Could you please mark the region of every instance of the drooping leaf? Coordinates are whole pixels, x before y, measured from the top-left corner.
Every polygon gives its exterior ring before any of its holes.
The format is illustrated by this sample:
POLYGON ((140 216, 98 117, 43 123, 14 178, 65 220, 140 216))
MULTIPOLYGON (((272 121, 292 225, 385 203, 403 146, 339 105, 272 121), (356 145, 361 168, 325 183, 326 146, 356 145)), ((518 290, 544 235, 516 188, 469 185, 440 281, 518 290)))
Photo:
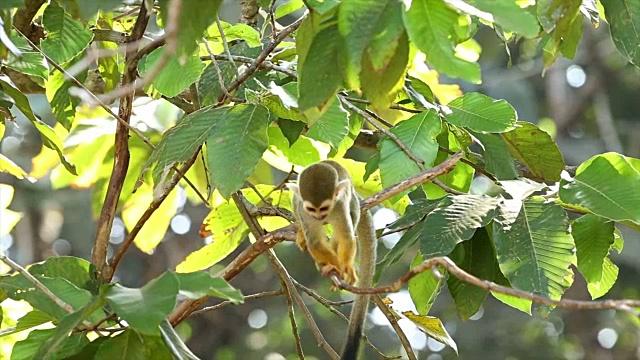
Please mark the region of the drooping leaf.
POLYGON ((218 277, 214 277, 210 274, 205 272, 194 272, 190 273, 181 273, 175 274, 179 283, 179 293, 182 295, 192 299, 197 299, 206 296, 212 296, 231 301, 237 304, 243 302, 244 298, 241 292, 231 286, 228 282, 223 279, 218 277))
POLYGON ((42 21, 44 26, 47 31, 47 37, 42 41, 41 45, 42 51, 58 64, 63 64, 72 59, 88 46, 93 36, 92 32, 81 23, 65 13, 63 9, 55 3, 51 3, 45 8, 42 21))
MULTIPOLYGON (((146 221, 142 227, 134 240, 134 244, 143 252, 151 255, 164 237, 172 219, 176 213, 177 209, 177 205, 176 201, 178 192, 177 189, 173 189, 168 195, 163 202, 146 221)), ((122 219, 128 232, 131 231, 153 201, 153 192, 150 186, 142 186, 125 202, 122 211, 122 219)))
POLYGON ((420 330, 424 332, 432 338, 437 341, 452 348, 457 355, 458 351, 456 343, 447 331, 439 318, 430 316, 415 315, 411 310, 401 313, 416 325, 420 330))
POLYGON ((188 255, 186 259, 176 266, 176 272, 183 273, 193 272, 208 268, 223 259, 237 248, 237 247, 249 231, 241 216, 237 208, 233 202, 225 202, 212 210, 203 222, 203 227, 205 231, 211 234, 212 242, 197 250, 188 255))
POLYGON ((143 287, 138 289, 130 288, 115 284, 109 288, 106 294, 107 300, 109 304, 117 313, 122 319, 126 320, 130 327, 143 334, 154 335, 159 335, 159 325, 173 309, 176 303, 176 298, 179 288, 179 283, 174 273, 166 272, 159 277, 149 282, 143 287))
POLYGON ((17 89, 8 83, 0 79, 0 86, 1 90, 13 99, 17 107, 37 129, 41 133, 43 145, 56 151, 64 167, 72 174, 77 175, 76 169, 66 158, 63 153, 63 145, 61 140, 51 127, 40 120, 33 112, 26 96, 17 89))
POLYGON ((480 141, 482 148, 481 152, 483 156, 485 169, 496 176, 499 180, 509 180, 516 179, 518 175, 515 167, 514 160, 510 154, 505 141, 499 134, 490 134, 474 133, 473 135, 480 141))
POLYGON ((31 179, 27 173, 18 165, 4 155, 0 154, 0 172, 4 172, 14 176, 19 179, 23 179, 27 178, 31 179))
MULTIPOLYGON (((197 48, 197 44, 201 39, 207 27, 215 22, 218 10, 222 0, 192 0, 187 4, 190 6, 181 6, 179 17, 177 20, 179 25, 177 29, 177 52, 178 56, 188 56, 197 48)), ((171 0, 159 0, 160 10, 160 16, 164 25, 168 22, 171 0)))
MULTIPOLYGON (((440 267, 439 266, 438 271, 443 277, 439 279, 436 277, 433 271, 426 271, 417 275, 410 280, 408 284, 408 290, 417 310, 420 315, 427 315, 440 292, 447 279, 448 274, 444 268, 440 267)), ((410 264, 412 268, 421 264, 424 260, 421 254, 419 252, 410 264)))
MULTIPOLYGON (((171 54, 159 73, 154 77, 151 83, 158 92, 168 97, 175 97, 192 84, 199 78, 205 67, 198 57, 194 56, 188 56, 184 62, 180 62, 180 57, 171 54)), ((166 49, 163 47, 153 51, 142 59, 139 64, 140 75, 143 76, 155 68, 158 62, 164 55, 166 49)))
POLYGON ((211 171, 210 176, 211 185, 219 190, 223 197, 227 198, 242 186, 244 182, 253 172, 258 162, 268 146, 267 129, 270 121, 268 110, 262 105, 247 104, 234 106, 225 115, 225 120, 219 123, 209 134, 207 141, 207 148, 206 157, 208 167, 211 171), (231 171, 222 171, 222 169, 234 169, 231 171))
POLYGON ((611 36, 616 47, 621 54, 630 62, 637 66, 640 66, 640 32, 637 31, 640 27, 640 3, 630 0, 602 0, 601 2, 604 7, 607 20, 611 28, 611 36))
POLYGON ((455 56, 455 45, 452 40, 456 37, 454 26, 457 22, 458 14, 442 0, 413 1, 410 8, 403 15, 404 22, 411 41, 427 56, 427 60, 436 68, 449 76, 464 79, 473 83, 481 83, 480 68, 478 64, 463 60, 455 56))
POLYGON ((161 336, 166 346, 172 354, 174 359, 189 360, 200 360, 186 345, 177 333, 171 324, 165 319, 160 326, 160 330, 161 336))
MULTIPOLYGON (((481 279, 496 282, 502 277, 489 235, 486 228, 478 228, 472 239, 458 244, 453 251, 451 258, 461 269, 481 279)), ((480 308, 488 294, 488 291, 467 283, 453 276, 449 276, 447 280, 447 286, 456 305, 458 312, 463 320, 467 320, 477 312, 480 308)))
MULTIPOLYGON (((51 105, 52 111, 58 121, 63 125, 65 129, 70 130, 71 127, 75 118, 76 108, 81 101, 76 97, 72 97, 69 92, 70 88, 75 85, 69 80, 65 80, 65 75, 61 72, 56 70, 49 78, 46 82, 45 91, 47 98, 51 105)), ((86 72, 77 75, 78 80, 82 82, 86 77, 86 72)))
POLYGON ((517 200, 505 200, 501 207, 493 228, 493 239, 500 268, 502 272, 514 288, 527 291, 558 300, 573 281, 573 273, 570 266, 575 263, 574 242, 568 230, 568 221, 566 213, 560 206, 553 203, 546 203, 542 198, 534 197, 523 201, 517 200))
POLYGON ((630 221, 640 225, 640 160, 628 157, 615 153, 597 155, 584 162, 579 166, 573 179, 561 181, 559 193, 560 198, 563 202, 583 207, 595 214, 616 221, 630 221))
MULTIPOLYGON (((431 110, 415 115, 407 120, 401 122, 391 129, 391 133, 395 134, 408 150, 424 162, 424 166, 431 167, 436 157, 438 149, 438 144, 436 140, 436 136, 440 131, 441 125, 441 121, 434 110, 431 110)), ((379 142, 380 154, 379 166, 381 173, 383 187, 387 187, 414 175, 418 174, 420 170, 419 166, 391 139, 386 137, 379 142)))
POLYGON ((572 224, 572 234, 576 245, 577 265, 580 272, 587 281, 588 288, 593 300, 606 294, 614 284, 617 277, 618 269, 616 265, 612 263, 608 256, 610 251, 613 247, 615 238, 614 235, 615 226, 614 222, 591 214, 586 214, 575 220, 572 224), (613 277, 604 275, 610 270, 613 277))
POLYGON ((323 106, 332 95, 334 95, 342 79, 339 64, 339 57, 342 39, 338 30, 338 25, 329 18, 322 26, 321 30, 314 36, 303 63, 299 63, 299 75, 298 84, 299 92, 298 96, 299 108, 303 111, 315 107, 323 106))
POLYGON ((479 93, 468 93, 446 104, 452 112, 445 114, 446 121, 457 126, 464 127, 474 131, 483 132, 504 132, 513 129, 517 119, 516 113, 512 106, 504 100, 496 100, 479 93))
POLYGON ((520 7, 515 1, 472 0, 465 1, 478 9, 492 14, 494 18, 494 22, 502 27, 507 31, 512 31, 522 35, 525 37, 532 38, 536 36, 541 29, 536 18, 532 13, 525 9, 520 7))
POLYGON ((564 169, 565 165, 563 157, 557 145, 553 140, 550 135, 533 124, 525 122, 517 122, 515 130, 500 134, 506 143, 510 153, 514 157, 529 169, 531 179, 540 182, 556 182, 560 180, 560 173, 564 169))

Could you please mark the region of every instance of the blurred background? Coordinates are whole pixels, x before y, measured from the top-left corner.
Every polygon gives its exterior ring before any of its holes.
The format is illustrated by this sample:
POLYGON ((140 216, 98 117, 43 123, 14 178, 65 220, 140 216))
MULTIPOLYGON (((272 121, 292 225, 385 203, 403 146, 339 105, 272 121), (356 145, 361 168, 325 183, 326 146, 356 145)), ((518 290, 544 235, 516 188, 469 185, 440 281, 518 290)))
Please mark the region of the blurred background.
MULTIPOLYGON (((509 44, 510 57, 492 28, 482 27, 475 37, 483 49, 479 60, 483 71, 483 82, 480 86, 458 83, 464 91, 478 91, 497 99, 506 99, 517 110, 520 120, 536 123, 555 138, 568 165, 576 165, 598 153, 613 151, 640 159, 640 70, 627 64, 614 48, 607 24, 602 22, 598 29, 585 22, 584 34, 575 60, 560 59, 543 73, 541 53, 536 42, 525 40, 509 44)), ((468 321, 461 321, 447 292, 444 288, 430 314, 440 318, 458 346, 460 359, 640 359, 640 329, 638 319, 611 311, 574 311, 556 310, 550 314, 535 313, 528 316, 489 297, 481 310, 468 321)), ((32 184, 0 173, 0 182, 12 185, 16 191, 9 209, 21 212, 23 217, 11 234, 0 238, 0 248, 21 264, 33 263, 55 255, 70 255, 89 259, 95 230, 95 220, 92 216, 92 189, 66 188, 54 190, 47 176, 32 184)), ((179 326, 179 333, 187 338, 189 347, 203 359, 275 360, 297 358, 285 302, 281 296, 254 300, 193 317, 179 326)), ((162 242, 151 256, 132 247, 119 268, 117 279, 126 286, 138 287, 178 264, 191 252, 206 242, 197 233, 208 210, 203 206, 194 206, 182 190, 178 197, 179 207, 162 242)), ((619 227, 625 240, 623 253, 612 257, 620 269, 618 281, 606 298, 640 298, 640 239, 637 232, 619 227)), ((0 151, 28 171, 32 168, 31 159, 41 151, 40 137, 23 117, 18 117, 16 126, 9 126, 0 146, 0 151)), ((292 244, 284 243, 276 247, 276 252, 294 278, 329 299, 341 300, 340 294, 328 291, 329 281, 321 278, 307 257, 292 244)), ((246 295, 279 289, 279 280, 266 259, 261 257, 231 283, 246 295)), ((408 322, 401 322, 421 360, 456 359, 454 351, 427 337, 408 322)), ((401 347, 385 318, 376 310, 371 312, 367 333, 371 342, 386 354, 399 354, 401 347)), ((303 294, 327 340, 336 349, 342 343, 346 323, 303 294)), ((134 111, 137 116, 162 124, 172 124, 182 115, 167 104, 140 98, 134 111)), ((319 348, 305 321, 297 312, 305 353, 309 359, 323 359, 327 356, 319 348)), ((55 123, 44 95, 29 95, 32 107, 49 124, 55 123)), ((577 274, 574 284, 565 296, 574 299, 589 299, 584 280, 577 274)), ((237 2, 226 0, 220 12, 221 19, 235 23, 239 16, 237 2)), ((123 221, 118 217, 111 232, 112 252, 126 235, 123 221)), ((405 311, 413 307, 407 292, 390 295, 396 310, 405 311)), ((412 254, 389 270, 380 283, 394 279, 406 271, 412 254)), ((378 227, 384 226, 393 215, 387 212, 375 215, 378 227)), ((380 241, 380 253, 384 253, 398 238, 380 241)), ((368 350, 366 358, 374 358, 374 353, 368 350)), ((348 306, 343 306, 342 313, 348 313, 348 306)))

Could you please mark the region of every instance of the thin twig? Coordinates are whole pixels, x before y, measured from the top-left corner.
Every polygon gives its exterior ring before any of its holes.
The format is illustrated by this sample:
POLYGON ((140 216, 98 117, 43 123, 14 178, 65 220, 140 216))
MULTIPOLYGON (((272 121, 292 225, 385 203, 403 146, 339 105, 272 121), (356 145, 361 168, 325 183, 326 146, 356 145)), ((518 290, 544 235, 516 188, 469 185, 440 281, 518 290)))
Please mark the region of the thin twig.
MULTIPOLYGON (((233 301, 226 300, 228 301, 223 301, 215 305, 209 306, 198 310, 193 312, 188 316, 190 317, 202 314, 208 312, 215 311, 224 307, 235 304, 233 301)), ((280 290, 270 291, 263 292, 244 296, 244 301, 250 300, 283 295, 283 291, 281 288, 280 290)))
MULTIPOLYGON (((216 16, 216 23, 218 30, 219 30, 223 45, 224 50, 231 62, 233 67, 234 67, 236 76, 240 75, 239 74, 238 66, 235 63, 232 58, 232 54, 231 54, 229 45, 220 20, 218 16, 216 16)), ((205 43, 207 43, 206 41, 205 39, 205 43)))
MULTIPOLYGON (((294 70, 281 66, 275 64, 270 61, 265 61, 259 65, 259 68, 262 68, 277 71, 285 74, 294 78, 297 78, 297 74, 294 70)), ((219 61, 234 61, 244 63, 254 63, 255 59, 249 57, 234 55, 230 58, 226 55, 214 55, 214 58, 219 61)), ((210 60, 210 56, 202 56, 199 58, 203 61, 207 61, 210 60)))
POLYGON ((640 308, 640 300, 611 300, 591 301, 567 299, 555 300, 546 297, 520 290, 503 286, 487 280, 481 279, 463 270, 447 257, 437 257, 426 260, 421 264, 411 269, 397 280, 389 285, 369 288, 359 288, 343 282, 337 275, 333 274, 330 278, 336 287, 358 294, 376 294, 393 292, 397 292, 411 279, 417 275, 425 271, 431 271, 432 267, 442 266, 452 275, 464 282, 482 289, 532 301, 539 304, 564 308, 582 310, 595 310, 612 309, 627 312, 635 316, 640 317, 640 312, 634 308, 640 308))
POLYGON ((231 94, 227 90, 224 80, 223 75, 215 57, 215 56, 210 48, 207 40, 203 37, 203 42, 211 60, 216 72, 219 84, 221 89, 228 99, 234 102, 238 102, 237 99, 233 98, 231 94))

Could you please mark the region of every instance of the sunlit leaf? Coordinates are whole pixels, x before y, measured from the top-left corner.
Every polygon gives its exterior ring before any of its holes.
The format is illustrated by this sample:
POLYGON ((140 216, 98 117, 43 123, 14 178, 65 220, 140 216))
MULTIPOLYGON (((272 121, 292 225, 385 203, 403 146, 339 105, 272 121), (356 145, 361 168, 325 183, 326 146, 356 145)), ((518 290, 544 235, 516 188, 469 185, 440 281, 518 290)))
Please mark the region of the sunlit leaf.
POLYGON ((432 338, 437 341, 452 348, 457 354, 458 352, 457 345, 446 330, 440 319, 436 317, 416 315, 411 310, 401 313, 416 325, 420 330, 424 332, 432 338))
POLYGON ((504 132, 513 129, 517 118, 516 112, 510 104, 504 100, 495 100, 479 93, 468 93, 448 103, 447 106, 452 112, 444 114, 446 121, 458 126, 465 127, 471 130, 482 132, 504 132))
POLYGON ((75 20, 70 16, 64 12, 64 10, 55 3, 51 3, 45 9, 43 15, 42 22, 47 32, 46 38, 42 41, 41 46, 43 52, 51 58, 58 64, 63 64, 72 59, 87 47, 93 36, 92 32, 80 22, 75 20))
MULTIPOLYGON (((443 277, 439 279, 436 277, 433 271, 426 271, 417 275, 410 280, 408 284, 408 290, 417 310, 420 315, 427 315, 440 292, 447 279, 447 273, 444 268, 440 267, 439 266, 438 271, 443 277)), ((419 252, 410 264, 412 268, 421 264, 424 260, 421 254, 419 252)))
MULTIPOLYGON (((205 67, 198 57, 194 56, 188 56, 184 62, 180 62, 181 59, 175 55, 171 55, 166 62, 159 73, 154 77, 151 83, 155 90, 168 97, 175 97, 192 84, 199 78, 205 67)), ((155 50, 141 60, 139 64, 140 73, 143 76, 152 70, 164 55, 166 50, 164 47, 155 50)))

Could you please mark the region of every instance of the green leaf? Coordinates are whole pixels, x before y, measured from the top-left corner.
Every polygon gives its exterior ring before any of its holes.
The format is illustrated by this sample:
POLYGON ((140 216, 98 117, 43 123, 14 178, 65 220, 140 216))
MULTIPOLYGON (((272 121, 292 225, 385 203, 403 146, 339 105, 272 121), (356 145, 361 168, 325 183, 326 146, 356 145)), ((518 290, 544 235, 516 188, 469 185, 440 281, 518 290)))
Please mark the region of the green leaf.
POLYGON ((347 135, 349 131, 349 114, 341 105, 339 101, 333 101, 322 115, 315 122, 309 129, 306 135, 310 138, 327 143, 334 149, 337 149, 342 141, 347 135))
POLYGON ((270 121, 268 110, 262 105, 243 104, 232 107, 225 115, 225 120, 220 122, 212 129, 207 140, 207 167, 212 170, 210 174, 211 185, 219 190, 222 196, 227 198, 242 186, 244 182, 254 171, 258 162, 268 146, 267 129, 270 121), (233 169, 233 171, 219 171, 219 169, 233 169))
POLYGON ((56 151, 64 167, 72 174, 77 175, 76 169, 66 158, 63 153, 63 145, 61 140, 51 127, 40 120, 33 112, 26 96, 13 86, 3 80, 0 80, 0 89, 14 100, 17 107, 37 129, 41 133, 43 145, 56 151))
POLYGON ((458 243, 470 239, 478 228, 486 226, 494 216, 499 199, 476 195, 458 195, 444 197, 440 203, 419 225, 407 232, 404 236, 415 236, 420 240, 421 250, 426 259, 439 256, 446 256, 453 250, 458 243))
POLYGON ((269 144, 269 149, 265 154, 265 159, 270 162, 269 158, 273 156, 280 157, 285 157, 291 164, 286 164, 287 169, 281 168, 279 169, 283 171, 289 171, 292 164, 306 166, 319 161, 323 159, 322 158, 318 149, 315 145, 315 141, 310 139, 305 136, 300 135, 293 145, 289 146, 288 140, 283 134, 281 129, 277 127, 272 126, 268 128, 269 144))
POLYGON ((448 333, 445 328, 440 319, 436 317, 415 315, 411 310, 401 313, 416 325, 419 329, 427 334, 433 339, 441 343, 450 347, 458 354, 457 346, 455 342, 448 333))
MULTIPOLYGON (((477 229, 472 239, 458 244, 454 250, 451 257, 460 268, 469 273, 481 279, 495 282, 502 277, 489 235, 486 228, 477 229), (454 256, 455 253, 460 256, 454 256)), ((449 276, 447 280, 448 288, 455 303, 459 314, 463 320, 467 320, 476 313, 478 312, 481 306, 488 295, 488 291, 467 283, 453 276, 449 276)))
MULTIPOLYGON (((5 328, 0 331, 0 338, 6 336, 14 334, 22 331, 27 330, 51 321, 56 320, 43 312, 38 310, 32 310, 18 320, 15 327, 9 328, 5 328)), ((0 316, 0 320, 2 320, 2 316, 0 316)))
POLYGON ((640 160, 613 153, 607 153, 595 156, 581 164, 576 171, 575 177, 570 180, 562 180, 560 184, 559 196, 563 202, 585 208, 597 215, 616 221, 630 221, 640 225, 640 173, 640 160))
POLYGON ((410 8, 403 15, 404 22, 411 41, 427 56, 427 60, 438 70, 452 77, 461 78, 476 84, 481 82, 480 68, 478 64, 465 61, 455 56, 454 44, 455 34, 454 24, 458 22, 458 14, 442 0, 413 1, 410 8))
POLYGON ((339 0, 303 0, 309 9, 319 13, 323 14, 331 10, 342 2, 339 0))
POLYGON ((213 209, 205 219, 203 223, 204 230, 209 233, 212 238, 212 242, 197 250, 188 255, 186 259, 176 266, 176 272, 185 273, 199 271, 214 265, 235 250, 248 233, 248 229, 237 209, 234 203, 230 202, 226 202, 213 209))
MULTIPOLYGON (((193 53, 196 49, 206 29, 215 22, 218 10, 221 0, 190 0, 187 6, 181 6, 178 22, 177 37, 177 44, 178 46, 177 53, 179 57, 188 56, 193 53)), ((169 9, 168 5, 172 2, 169 0, 158 0, 161 9, 160 14, 163 24, 167 25, 169 9)))
POLYGON ((481 132, 504 132, 513 129, 517 119, 516 112, 510 104, 504 100, 496 100, 479 93, 468 93, 455 99, 446 105, 452 112, 445 114, 446 121, 457 126, 465 127, 471 130, 481 132))
POLYGON ((579 270, 587 282, 588 288, 593 300, 606 294, 614 284, 617 277, 618 269, 616 265, 612 263, 608 257, 610 249, 612 249, 614 244, 614 234, 615 226, 614 222, 591 214, 586 214, 577 219, 573 222, 571 227, 576 246, 577 264, 579 270), (610 267, 611 274, 616 276, 605 276, 605 267, 610 267), (608 259, 608 264, 604 264, 608 259))
POLYGON ((122 3, 118 0, 85 1, 81 0, 66 0, 58 2, 65 8, 65 11, 75 17, 79 17, 85 20, 93 20, 92 18, 100 11, 110 11, 122 3))
MULTIPOLYGON (((423 161, 425 167, 431 167, 435 160, 438 149, 438 145, 436 138, 441 128, 441 122, 437 114, 433 109, 422 113, 417 114, 406 120, 399 123, 390 129, 391 133, 395 134, 406 147, 416 156, 423 161)), ((385 137, 379 142, 380 154, 380 158, 379 167, 381 172, 382 184, 384 188, 388 187, 398 182, 406 179, 417 174, 421 171, 417 164, 411 159, 407 155, 392 139, 385 137)))
POLYGON ((494 22, 499 25, 507 31, 511 32, 515 32, 529 38, 537 37, 536 36, 540 30, 540 27, 536 17, 526 9, 522 8, 514 1, 479 0, 467 0, 466 2, 478 9, 492 14, 494 18, 494 22))
POLYGON ((22 55, 18 57, 10 53, 7 58, 3 63, 3 65, 19 72, 46 80, 49 75, 49 69, 46 60, 42 54, 32 49, 25 38, 21 36, 11 36, 10 39, 20 51, 22 55))
POLYGON ((339 57, 342 39, 338 30, 338 26, 332 19, 328 19, 321 30, 314 36, 311 44, 303 63, 299 63, 299 70, 298 89, 299 93, 298 100, 300 110, 304 111, 313 107, 319 107, 324 105, 336 92, 342 80, 342 76, 340 70, 339 57))
POLYGON ((44 26, 47 31, 47 37, 41 43, 42 51, 58 64, 62 65, 72 59, 86 48, 92 39, 93 33, 80 22, 75 20, 65 13, 64 10, 55 3, 51 3, 45 8, 42 21, 44 26))
POLYGON ((160 326, 160 330, 161 336, 165 344, 172 354, 175 359, 198 360, 200 359, 194 354, 190 350, 184 343, 180 337, 176 332, 171 324, 165 319, 160 326))
POLYGON ((553 203, 545 203, 544 198, 534 197, 521 202, 517 200, 507 200, 500 207, 500 215, 496 217, 496 222, 493 228, 493 239, 501 271, 510 282, 514 288, 538 294, 558 301, 564 292, 573 282, 573 273, 570 267, 576 260, 573 250, 575 246, 573 239, 569 233, 567 216, 562 207, 553 203))
POLYGON ((34 357, 36 359, 57 359, 73 355, 81 351, 83 347, 87 345, 89 341, 83 333, 69 335, 83 320, 88 318, 93 312, 101 308, 105 303, 104 295, 102 294, 95 298, 81 309, 68 315, 59 322, 54 335, 41 345, 34 357), (79 337, 74 335, 81 335, 79 337))
MULTIPOLYGON (((438 272, 444 276, 440 280, 436 277, 433 271, 425 271, 413 277, 408 284, 408 290, 417 310, 420 315, 427 315, 446 281, 448 273, 446 271, 443 267, 438 267, 438 272)), ((424 260, 421 254, 419 252, 411 263, 411 268, 420 265, 424 260)))
POLYGON ((29 178, 32 182, 36 180, 30 178, 26 172, 18 165, 4 155, 0 154, 0 172, 4 172, 14 176, 19 179, 29 178))
POLYGON ((535 181, 544 182, 556 182, 560 180, 560 175, 565 166, 564 159, 557 145, 553 140, 550 135, 533 124, 525 122, 517 122, 514 130, 501 134, 506 143, 511 155, 528 168, 531 176, 526 176, 535 181))
MULTIPOLYGON (((221 87, 219 78, 214 64, 210 63, 203 71, 198 81, 198 94, 201 107, 212 105, 217 103, 219 97, 224 93, 221 87)), ((236 74, 235 68, 231 62, 219 62, 218 65, 220 69, 223 84, 230 84, 236 74)))
MULTIPOLYGON (((187 56, 185 61, 176 55, 170 55, 162 69, 153 79, 151 83, 158 92, 168 97, 174 97, 178 95, 192 84, 199 78, 205 67, 204 63, 196 56, 187 56)), ((159 60, 164 56, 165 46, 153 51, 142 59, 139 64, 139 70, 142 77, 154 68, 159 60)))
POLYGON ((18 342, 14 345, 11 354, 11 360, 51 359, 63 359, 67 357, 72 356, 78 352, 90 342, 83 333, 74 334, 68 337, 60 349, 53 353, 47 354, 47 357, 38 357, 37 353, 40 347, 49 340, 52 340, 57 334, 58 329, 37 330, 31 331, 26 339, 18 342))
POLYGON ((148 169, 153 163, 158 162, 153 171, 154 184, 158 186, 163 178, 174 164, 188 160, 208 138, 210 132, 223 121, 229 108, 221 108, 213 109, 208 107, 187 115, 180 120, 174 127, 166 131, 158 145, 142 168, 139 178, 141 180, 148 169))
MULTIPOLYGON (((47 98, 51 105, 52 111, 58 121, 62 124, 65 129, 70 130, 71 127, 75 118, 76 108, 80 102, 79 98, 73 97, 69 94, 69 90, 72 86, 76 86, 69 80, 65 80, 65 75, 57 70, 56 69, 46 82, 45 90, 47 98)), ((78 80, 82 82, 86 77, 86 72, 84 72, 78 76, 78 80)))
POLYGON ((98 294, 99 281, 96 277, 96 269, 91 263, 84 259, 70 256, 60 256, 56 257, 51 257, 43 262, 34 264, 29 267, 29 272, 34 275, 45 276, 51 278, 62 278, 79 288, 87 290, 94 294, 98 294))
POLYGON ((499 134, 491 134, 473 133, 473 136, 477 138, 480 141, 482 148, 481 152, 483 156, 485 169, 496 176, 499 180, 509 180, 516 179, 518 176, 514 163, 514 161, 510 154, 505 140, 499 134))
POLYGON ((395 41, 397 48, 391 54, 389 59, 382 58, 381 54, 374 53, 377 49, 366 52, 364 57, 361 75, 362 87, 363 92, 366 98, 370 99, 373 105, 379 108, 386 108, 392 103, 398 93, 402 88, 406 71, 409 54, 409 43, 406 35, 403 31, 395 41))
POLYGON ((95 354, 94 360, 110 360, 114 359, 131 360, 144 360, 148 359, 161 360, 168 360, 172 359, 171 355, 168 350, 163 344, 159 336, 146 336, 130 329, 128 329, 102 343, 95 354))
POLYGON ((637 66, 640 66, 640 30, 640 3, 632 0, 601 0, 608 21, 611 29, 611 36, 616 47, 621 54, 630 62, 637 66))
POLYGON ((244 302, 244 298, 241 292, 231 286, 228 282, 221 278, 212 276, 211 274, 204 272, 194 272, 190 273, 183 273, 175 274, 179 282, 179 293, 184 296, 193 299, 197 299, 206 296, 212 296, 231 301, 236 304, 244 302))
POLYGON ((277 7, 274 15, 275 19, 278 19, 294 12, 303 8, 304 4, 303 0, 291 0, 277 7))
POLYGON ((159 325, 173 309, 176 303, 176 298, 179 288, 178 281, 174 273, 166 272, 159 277, 151 281, 141 288, 137 289, 127 288, 120 285, 116 284, 109 288, 106 295, 109 304, 122 319, 126 320, 130 327, 143 334, 154 335, 159 334, 159 325))

